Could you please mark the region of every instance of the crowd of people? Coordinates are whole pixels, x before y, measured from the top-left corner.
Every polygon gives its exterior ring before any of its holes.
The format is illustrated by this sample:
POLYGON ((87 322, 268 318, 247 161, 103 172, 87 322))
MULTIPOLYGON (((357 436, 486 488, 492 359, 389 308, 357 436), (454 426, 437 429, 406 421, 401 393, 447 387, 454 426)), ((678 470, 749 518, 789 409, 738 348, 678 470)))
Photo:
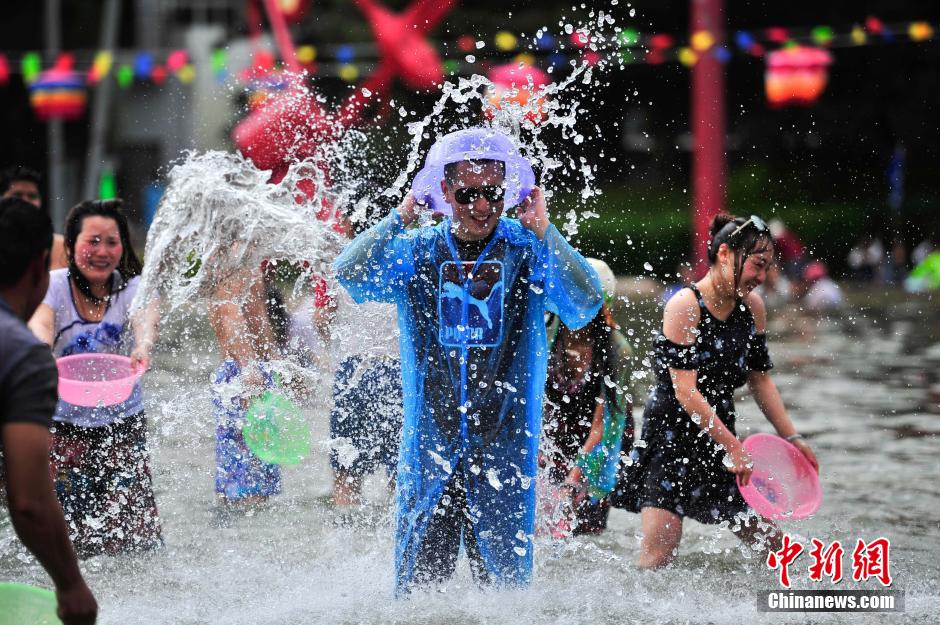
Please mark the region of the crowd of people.
MULTIPOLYGON (((333 275, 317 276, 312 301, 289 314, 265 266, 219 276, 207 308, 221 354, 210 393, 216 417, 216 494, 225 505, 253 505, 281 492, 280 466, 259 459, 245 443, 242 428, 251 397, 284 384, 270 364, 288 352, 314 361, 325 351, 335 363, 330 431, 336 507, 358 505, 364 476, 383 469, 395 494, 395 591, 400 595, 446 581, 454 572, 462 549, 482 586, 527 586, 532 576, 539 476, 570 503, 566 520, 575 535, 604 532, 611 506, 639 513, 643 532, 639 567, 666 567, 676 555, 685 518, 711 524, 727 522, 745 543, 776 549, 781 534, 773 523, 742 523, 751 514, 735 483, 747 483, 752 462, 735 433, 734 389, 746 384, 777 434, 793 442, 818 470, 813 451, 791 422, 770 373, 765 304, 757 288, 771 283, 779 240, 759 217, 717 216, 711 227, 707 275, 676 288, 664 306, 662 325, 652 341, 656 381, 646 401, 639 440, 635 440, 630 379, 635 366, 630 345, 610 312, 617 284, 607 264, 576 252, 550 221, 544 193, 535 184, 531 166, 508 137, 489 128, 472 128, 440 137, 417 178, 423 182, 381 221, 353 236, 355 225, 339 224, 352 238, 333 263, 333 275), (417 219, 423 209, 442 217, 434 224, 417 219)), ((120 200, 80 202, 68 214, 58 267, 51 223, 39 206, 39 179, 23 177, 4 191, 16 195, 0 201, 0 269, 0 351, 0 411, 7 496, 15 529, 49 572, 57 588, 61 615, 66 623, 93 622, 96 603, 78 571, 76 558, 162 548, 164 539, 151 479, 144 396, 138 384, 122 404, 87 408, 57 398, 54 357, 90 352, 124 354, 142 371, 148 369, 159 326, 158 301, 130 312, 141 269, 120 200)), ((788 258, 782 265, 816 286, 826 279, 825 266, 788 258)))

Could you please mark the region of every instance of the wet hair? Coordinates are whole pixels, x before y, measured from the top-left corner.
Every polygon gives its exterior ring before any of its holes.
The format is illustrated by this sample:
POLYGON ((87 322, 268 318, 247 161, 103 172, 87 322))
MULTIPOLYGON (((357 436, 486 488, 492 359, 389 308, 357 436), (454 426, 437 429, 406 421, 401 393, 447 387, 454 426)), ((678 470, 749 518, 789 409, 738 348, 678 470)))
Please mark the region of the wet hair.
POLYGON ((113 219, 117 223, 123 249, 122 255, 117 267, 124 282, 119 285, 110 284, 109 290, 112 294, 124 288, 130 278, 140 275, 143 267, 131 243, 128 221, 122 209, 124 203, 119 198, 111 200, 88 200, 75 205, 69 212, 66 218, 65 233, 65 242, 69 255, 68 273, 81 293, 93 301, 102 300, 92 293, 90 283, 79 270, 74 257, 75 245, 86 217, 97 216, 113 219))
POLYGON ((38 189, 41 184, 41 175, 36 171, 27 167, 17 166, 5 169, 0 176, 0 195, 5 194, 14 182, 21 181, 25 181, 33 183, 38 189))
POLYGON ((747 257, 756 253, 760 253, 772 248, 773 241, 772 235, 768 229, 761 229, 752 221, 747 218, 734 216, 727 213, 720 213, 714 217, 710 227, 710 239, 708 247, 708 260, 712 265, 716 264, 718 251, 722 244, 727 244, 729 248, 735 255, 734 280, 735 287, 738 286, 744 263, 747 257))
POLYGON ((53 238, 52 222, 48 215, 42 211, 38 211, 35 206, 19 198, 5 198, 0 201, 0 287, 8 287, 16 284, 23 276, 31 262, 43 251, 51 250, 53 238))
POLYGON ((470 160, 463 160, 445 164, 444 169, 444 178, 448 185, 453 185, 458 182, 458 168, 461 163, 468 163, 474 166, 483 166, 495 163, 499 165, 503 176, 505 176, 505 162, 494 159, 472 159, 470 160))

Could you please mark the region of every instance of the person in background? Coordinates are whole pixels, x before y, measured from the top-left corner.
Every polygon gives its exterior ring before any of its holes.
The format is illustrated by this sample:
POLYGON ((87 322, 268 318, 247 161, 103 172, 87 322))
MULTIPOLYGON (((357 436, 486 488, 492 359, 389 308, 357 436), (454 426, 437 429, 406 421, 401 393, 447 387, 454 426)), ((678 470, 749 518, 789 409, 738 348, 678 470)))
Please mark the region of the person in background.
MULTIPOLYGON (((57 492, 73 532, 73 542, 81 557, 156 549, 163 544, 153 489, 147 445, 147 422, 140 383, 136 382, 128 400, 112 405, 86 407, 59 400, 56 410, 52 449, 57 492)), ((139 283, 142 266, 129 238, 129 226, 120 200, 96 200, 79 203, 70 210, 66 220, 66 251, 70 266, 50 273, 50 288, 29 323, 31 329, 58 357, 89 353, 108 353, 129 356, 135 369, 147 371, 156 336, 157 306, 146 307, 132 319, 129 310, 139 283)))
POLYGON ((49 217, 26 202, 16 198, 0 199, 0 311, 0 490, 4 490, 13 528, 24 544, 50 575, 56 589, 59 616, 66 625, 92 625, 97 617, 97 603, 81 574, 61 506, 56 497, 49 461, 50 427, 56 406, 58 377, 55 363, 47 347, 30 332, 26 323, 44 297, 49 283, 49 260, 52 242, 52 225, 49 217))
MULTIPOLYGON (((10 167, 0 175, 0 197, 6 198, 13 197, 21 199, 31 204, 37 208, 42 209, 42 198, 40 190, 41 182, 41 177, 39 173, 31 169, 23 167, 10 167)), ((50 270, 60 269, 69 266, 64 247, 64 237, 60 234, 53 234, 53 240, 52 253, 50 263, 50 270)))
POLYGON ((826 265, 820 261, 813 261, 804 268, 802 279, 799 287, 800 299, 803 309, 811 311, 831 311, 840 309, 844 304, 844 298, 840 287, 829 277, 826 265))
POLYGON ((869 233, 863 235, 851 249, 847 257, 847 263, 852 272, 853 279, 860 283, 869 284, 882 281, 881 269, 885 259, 885 250, 881 239, 869 233))
POLYGON ((281 472, 279 466, 262 461, 248 448, 242 433, 242 426, 251 400, 276 384, 267 363, 278 357, 283 313, 283 307, 273 295, 264 275, 264 268, 243 268, 235 272, 230 272, 217 282, 208 307, 210 323, 218 341, 222 360, 213 375, 210 393, 216 418, 216 463, 215 490, 220 503, 227 505, 249 506, 263 503, 281 491, 281 472))
POLYGON ((573 332, 552 314, 548 325, 549 362, 546 385, 542 456, 548 467, 550 482, 564 484, 572 491, 574 510, 574 534, 599 534, 606 528, 610 505, 606 496, 612 489, 619 473, 621 450, 629 450, 633 443, 632 401, 629 394, 631 349, 612 316, 608 305, 613 299, 616 289, 615 277, 607 264, 598 259, 588 258, 600 277, 606 300, 593 320, 584 328, 573 332))
MULTIPOLYGON (((389 480, 389 487, 393 487, 398 460, 404 409, 397 309, 394 304, 375 302, 355 303, 343 287, 330 289, 326 280, 321 277, 318 287, 324 289, 316 300, 318 327, 337 363, 332 393, 334 403, 330 414, 331 464, 334 474, 333 501, 339 509, 361 504, 361 492, 365 476, 383 467, 389 480)), ((353 234, 356 228, 344 217, 344 232, 353 234)))
POLYGON ((773 219, 768 224, 773 240, 774 247, 777 254, 777 261, 781 264, 784 276, 790 280, 799 279, 803 268, 808 261, 805 247, 797 235, 785 226, 781 219, 773 219))

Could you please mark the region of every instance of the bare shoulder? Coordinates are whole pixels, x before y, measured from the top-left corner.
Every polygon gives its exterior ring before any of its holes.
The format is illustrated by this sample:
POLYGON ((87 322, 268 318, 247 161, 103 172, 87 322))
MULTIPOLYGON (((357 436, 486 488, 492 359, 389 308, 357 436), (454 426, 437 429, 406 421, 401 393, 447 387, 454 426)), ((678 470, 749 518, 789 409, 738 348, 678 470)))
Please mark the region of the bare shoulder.
POLYGON ((695 342, 695 330, 700 320, 700 309, 695 294, 690 288, 683 288, 671 297, 666 304, 663 315, 663 332, 666 338, 675 343, 683 345, 688 345, 695 342))
POLYGON ((754 319, 755 325, 758 333, 762 334, 766 332, 766 307, 761 296, 757 293, 752 291, 745 296, 744 300, 745 304, 751 312, 754 319))

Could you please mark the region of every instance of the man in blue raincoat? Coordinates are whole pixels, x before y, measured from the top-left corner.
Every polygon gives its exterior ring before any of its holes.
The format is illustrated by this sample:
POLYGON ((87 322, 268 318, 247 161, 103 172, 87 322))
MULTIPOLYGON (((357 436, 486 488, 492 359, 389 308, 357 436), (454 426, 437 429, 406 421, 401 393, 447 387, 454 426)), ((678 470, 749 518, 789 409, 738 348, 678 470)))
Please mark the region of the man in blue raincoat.
POLYGON ((334 262, 337 277, 357 302, 376 300, 398 304, 405 412, 397 487, 396 591, 401 595, 413 587, 442 581, 453 575, 462 543, 474 574, 481 583, 506 586, 527 584, 531 578, 535 516, 535 477, 547 358, 544 310, 553 310, 569 328, 581 328, 595 316, 602 302, 602 289, 595 271, 549 222, 542 190, 535 186, 532 169, 507 136, 489 128, 474 128, 444 135, 433 147, 408 196, 398 210, 355 239, 334 262), (416 198, 451 216, 435 226, 408 228, 415 219, 416 198), (502 217, 505 206, 517 205, 518 220, 502 217))

